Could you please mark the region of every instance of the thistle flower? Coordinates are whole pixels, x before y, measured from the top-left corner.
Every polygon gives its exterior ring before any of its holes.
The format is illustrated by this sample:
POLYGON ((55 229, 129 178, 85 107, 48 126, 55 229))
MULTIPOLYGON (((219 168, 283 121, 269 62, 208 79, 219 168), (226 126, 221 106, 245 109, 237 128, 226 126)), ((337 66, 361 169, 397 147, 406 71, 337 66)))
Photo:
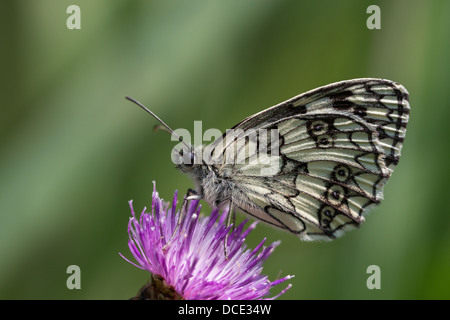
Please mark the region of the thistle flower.
MULTIPOLYGON (((269 289, 293 277, 289 276, 270 282, 267 276, 261 274, 263 261, 265 261, 279 243, 279 241, 264 248, 265 238, 254 250, 246 249, 245 238, 256 226, 256 222, 250 225, 249 229, 244 230, 245 221, 231 231, 232 226, 226 226, 225 222, 227 214, 214 209, 209 217, 200 216, 201 207, 198 201, 191 201, 183 213, 181 223, 177 226, 180 211, 176 211, 177 197, 176 191, 171 207, 161 199, 154 187, 151 213, 146 213, 145 207, 139 219, 135 215, 131 200, 129 204, 132 212, 128 227, 129 239, 129 248, 137 263, 132 262, 121 255, 126 260, 137 267, 151 272, 151 278, 150 283, 143 287, 136 298, 161 299, 210 300, 235 299, 244 300, 265 298, 269 293, 269 289), (227 244, 227 257, 224 251, 225 238, 228 233, 227 244)), ((269 299, 275 299, 289 289, 289 285, 277 295, 269 299)))

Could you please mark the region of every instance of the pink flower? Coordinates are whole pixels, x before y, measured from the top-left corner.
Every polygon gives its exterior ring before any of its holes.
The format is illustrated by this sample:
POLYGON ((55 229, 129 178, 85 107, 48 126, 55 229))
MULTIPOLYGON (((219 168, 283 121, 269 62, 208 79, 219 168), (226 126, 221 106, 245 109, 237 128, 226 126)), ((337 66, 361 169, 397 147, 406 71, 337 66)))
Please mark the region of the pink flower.
MULTIPOLYGON (((129 239, 129 248, 137 263, 132 262, 121 255, 126 260, 137 267, 149 271, 152 275, 152 282, 141 290, 141 295, 146 297, 168 299, 207 300, 237 299, 241 300, 260 299, 267 297, 271 288, 293 277, 289 276, 271 282, 265 275, 261 274, 263 261, 267 259, 280 241, 273 243, 267 247, 263 246, 265 239, 253 250, 246 249, 245 238, 256 226, 256 222, 244 231, 245 221, 230 232, 231 226, 227 227, 225 223, 227 213, 221 213, 216 209, 207 217, 201 216, 199 201, 191 201, 184 213, 179 227, 177 228, 178 219, 180 212, 176 210, 177 198, 177 192, 175 192, 171 208, 162 200, 154 188, 151 214, 144 209, 139 219, 135 215, 132 205, 132 201, 129 202, 132 213, 128 227, 129 239), (224 244, 225 238, 228 233, 227 246, 227 260, 224 251, 224 244)), ((275 299, 292 286, 289 285, 277 295, 268 299, 275 299)))

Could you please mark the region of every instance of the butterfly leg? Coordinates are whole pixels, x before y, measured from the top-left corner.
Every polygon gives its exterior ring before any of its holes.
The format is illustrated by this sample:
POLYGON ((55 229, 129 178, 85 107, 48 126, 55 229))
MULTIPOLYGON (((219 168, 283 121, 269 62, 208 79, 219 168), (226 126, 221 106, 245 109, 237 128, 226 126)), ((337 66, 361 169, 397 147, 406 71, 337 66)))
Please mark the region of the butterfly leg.
MULTIPOLYGON (((234 230, 235 226, 235 219, 236 215, 235 212, 234 207, 232 204, 232 202, 230 202, 229 206, 229 210, 227 219, 227 223, 226 228, 228 228, 231 224, 232 226, 232 230, 234 230)), ((224 242, 224 249, 225 259, 227 260, 229 259, 228 254, 228 240, 229 232, 228 232, 225 237, 224 242)))
POLYGON ((186 194, 184 197, 183 202, 178 219, 177 224, 168 242, 162 247, 163 252, 170 243, 174 237, 180 226, 182 222, 184 216, 186 212, 186 208, 188 204, 189 201, 194 200, 198 200, 202 198, 196 191, 192 189, 188 189, 186 194))

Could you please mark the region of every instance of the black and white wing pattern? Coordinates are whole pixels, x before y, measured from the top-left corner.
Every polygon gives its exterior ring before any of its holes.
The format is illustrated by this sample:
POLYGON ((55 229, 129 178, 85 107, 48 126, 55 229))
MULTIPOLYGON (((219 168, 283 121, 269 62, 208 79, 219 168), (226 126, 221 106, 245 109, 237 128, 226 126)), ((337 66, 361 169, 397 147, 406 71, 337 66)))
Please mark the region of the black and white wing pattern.
POLYGON ((410 111, 407 90, 401 85, 390 80, 365 78, 338 82, 309 91, 247 118, 232 128, 239 134, 225 143, 214 142, 209 146, 216 158, 222 160, 213 164, 214 170, 220 179, 224 179, 230 188, 232 205, 240 211, 272 225, 296 234, 303 240, 326 240, 333 239, 360 225, 368 211, 379 203, 383 196, 383 187, 399 160, 410 111), (271 158, 269 165, 272 170, 261 171, 264 167, 260 161, 231 161, 225 157, 230 148, 235 148, 234 157, 249 160, 258 158, 260 139, 250 139, 250 134, 260 134, 263 128, 269 131, 276 129, 279 135, 278 143, 268 143, 266 157, 271 158))

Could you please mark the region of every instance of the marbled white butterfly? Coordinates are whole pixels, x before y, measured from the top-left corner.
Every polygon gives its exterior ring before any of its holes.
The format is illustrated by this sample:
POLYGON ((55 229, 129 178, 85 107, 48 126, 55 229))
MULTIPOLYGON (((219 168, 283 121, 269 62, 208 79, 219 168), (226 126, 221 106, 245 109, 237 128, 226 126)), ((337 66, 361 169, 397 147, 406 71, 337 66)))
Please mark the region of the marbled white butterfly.
POLYGON ((390 80, 365 78, 337 82, 307 92, 248 117, 233 127, 235 134, 230 138, 225 135, 206 146, 191 147, 183 142, 186 147, 177 155, 183 159, 188 158, 194 161, 180 161, 177 167, 192 177, 195 184, 195 192, 187 199, 203 199, 214 207, 230 207, 271 225, 295 234, 302 240, 329 240, 340 236, 345 232, 359 226, 370 209, 379 204, 383 196, 383 187, 399 160, 410 111, 408 92, 403 86, 390 80), (261 174, 263 166, 260 161, 249 161, 259 157, 262 130, 274 130, 278 132, 277 144, 270 140, 265 147, 266 155, 275 158, 275 169, 266 174, 261 174), (248 160, 239 162, 235 159, 248 160), (208 155, 206 162, 204 152, 208 155))

